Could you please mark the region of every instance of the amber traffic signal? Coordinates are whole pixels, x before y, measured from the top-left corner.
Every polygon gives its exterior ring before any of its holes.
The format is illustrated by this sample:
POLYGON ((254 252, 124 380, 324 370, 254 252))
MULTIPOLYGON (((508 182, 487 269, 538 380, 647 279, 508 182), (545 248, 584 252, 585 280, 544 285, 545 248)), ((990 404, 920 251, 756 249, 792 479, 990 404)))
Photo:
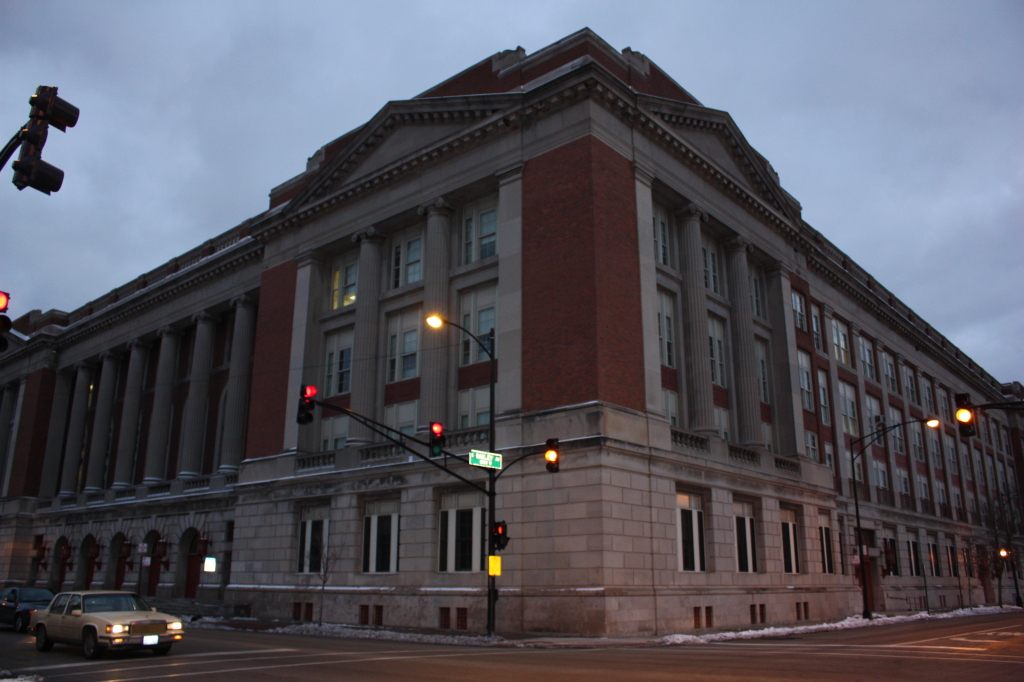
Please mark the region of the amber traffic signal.
POLYGON ((955 395, 955 403, 956 407, 955 414, 956 421, 958 422, 959 433, 961 437, 968 438, 976 435, 974 410, 970 400, 970 395, 965 393, 955 395))
POLYGON ((559 471, 560 460, 559 441, 557 438, 547 439, 545 448, 544 457, 546 461, 546 467, 549 472, 554 473, 559 471))
POLYGON ((317 394, 317 390, 315 386, 311 385, 305 385, 300 388, 300 395, 296 420, 298 424, 303 425, 311 423, 314 417, 312 411, 315 405, 313 399, 317 394))
POLYGON ((8 316, 4 314, 8 308, 10 298, 8 293, 0 291, 0 353, 5 352, 9 346, 9 342, 3 335, 7 333, 12 327, 12 322, 8 316))

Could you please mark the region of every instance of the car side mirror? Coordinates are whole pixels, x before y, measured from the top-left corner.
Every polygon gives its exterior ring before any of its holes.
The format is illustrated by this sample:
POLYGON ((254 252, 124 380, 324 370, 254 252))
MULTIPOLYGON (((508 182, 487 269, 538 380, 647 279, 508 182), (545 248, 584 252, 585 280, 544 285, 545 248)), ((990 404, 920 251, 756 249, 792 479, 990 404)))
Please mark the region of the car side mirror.
POLYGON ((72 609, 70 613, 71 616, 81 616, 83 612, 82 611, 81 609, 72 609))

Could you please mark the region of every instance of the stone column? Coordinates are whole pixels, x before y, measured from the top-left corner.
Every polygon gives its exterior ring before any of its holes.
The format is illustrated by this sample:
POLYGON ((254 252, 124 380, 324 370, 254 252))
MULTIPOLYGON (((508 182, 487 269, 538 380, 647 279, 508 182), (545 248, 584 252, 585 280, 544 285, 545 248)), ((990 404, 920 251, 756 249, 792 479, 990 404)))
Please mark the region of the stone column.
MULTIPOLYGON (((523 165, 517 165, 497 175, 499 185, 498 208, 497 249, 501 262, 501 275, 497 283, 497 307, 496 314, 497 347, 500 353, 499 380, 496 385, 495 408, 496 419, 505 413, 520 412, 522 405, 522 186, 523 165)), ((505 443, 523 443, 520 422, 506 425, 499 422, 496 437, 499 448, 505 443)), ((457 402, 449 401, 449 407, 457 410, 457 402)))
POLYGON ((713 393, 708 345, 708 318, 703 268, 701 222, 707 219, 707 214, 694 204, 690 204, 678 213, 681 224, 681 259, 684 289, 684 330, 689 427, 691 431, 715 432, 713 413, 713 393))
MULTIPOLYGON (((802 451, 805 455, 802 421, 802 404, 799 388, 799 375, 797 350, 795 342, 795 322, 793 316, 789 273, 781 263, 776 262, 766 269, 766 293, 769 317, 772 324, 770 354, 774 380, 772 405, 773 431, 782 456, 794 456, 802 451)), ((816 392, 813 400, 818 401, 816 392)), ((812 367, 812 376, 816 370, 812 367)))
POLYGON ((733 394, 733 402, 737 410, 737 422, 739 429, 739 442, 748 445, 764 445, 760 424, 760 400, 759 381, 754 334, 753 314, 751 300, 748 260, 747 256, 749 245, 742 237, 736 237, 727 244, 729 285, 731 308, 730 323, 732 334, 735 384, 733 394))
POLYGON ((133 465, 138 454, 136 444, 138 433, 140 405, 148 353, 147 348, 138 338, 129 343, 130 352, 124 400, 122 409, 113 488, 122 488, 131 486, 133 482, 133 465))
POLYGON ((66 372, 57 372, 45 453, 40 489, 40 498, 51 498, 57 494, 59 481, 58 477, 60 468, 72 386, 72 376, 66 372))
MULTIPOLYGON (((371 227, 353 236, 353 241, 360 245, 358 265, 357 292, 353 346, 351 409, 359 414, 375 419, 377 405, 379 316, 378 300, 381 286, 380 274, 383 234, 371 227)), ((374 437, 372 432, 353 422, 350 426, 349 440, 352 444, 373 442, 374 437)))
POLYGON ((179 332, 169 327, 165 327, 158 331, 161 338, 156 379, 154 389, 154 398, 149 427, 145 459, 144 484, 152 484, 165 480, 167 463, 167 454, 175 376, 180 340, 179 332))
POLYGON ((178 478, 187 478, 201 475, 205 442, 209 397, 210 374, 212 366, 216 327, 216 319, 205 311, 194 316, 197 327, 193 345, 189 389, 184 409, 178 460, 178 478))
POLYGON ((254 299, 243 295, 232 300, 235 312, 225 413, 222 417, 224 426, 219 472, 233 472, 237 470, 244 454, 253 349, 256 311, 254 299))
POLYGON ((92 379, 92 368, 85 363, 79 363, 76 367, 76 377, 67 437, 64 453, 63 468, 59 496, 75 496, 78 492, 78 480, 86 421, 86 417, 90 387, 92 379))
MULTIPOLYGON (((663 402, 660 349, 658 336, 659 298, 657 283, 657 256, 651 234, 654 218, 654 205, 652 191, 653 175, 634 163, 634 179, 636 191, 640 287, 640 302, 644 351, 645 400, 647 411, 660 414, 664 410, 663 402)), ((673 415, 665 415, 669 420, 673 415)))
POLYGON ((105 472, 108 459, 110 442, 110 426, 116 389, 118 381, 119 359, 115 353, 108 351, 101 355, 102 364, 87 465, 86 484, 83 491, 91 493, 103 490, 105 486, 105 472))
POLYGON ((14 453, 9 451, 9 446, 11 439, 11 430, 19 389, 19 383, 7 384, 0 393, 0 430, 0 491, 2 491, 6 469, 7 458, 14 453))
MULTIPOLYGON (((420 215, 426 215, 424 294, 422 317, 435 314, 449 320, 449 248, 451 237, 452 208, 440 198, 419 208, 420 215)), ((431 328, 421 321, 421 335, 420 344, 422 364, 420 370, 421 382, 419 416, 420 424, 416 430, 425 432, 429 423, 433 421, 446 421, 446 396, 450 378, 448 372, 452 340, 458 338, 457 329, 445 327, 438 329, 431 328)))

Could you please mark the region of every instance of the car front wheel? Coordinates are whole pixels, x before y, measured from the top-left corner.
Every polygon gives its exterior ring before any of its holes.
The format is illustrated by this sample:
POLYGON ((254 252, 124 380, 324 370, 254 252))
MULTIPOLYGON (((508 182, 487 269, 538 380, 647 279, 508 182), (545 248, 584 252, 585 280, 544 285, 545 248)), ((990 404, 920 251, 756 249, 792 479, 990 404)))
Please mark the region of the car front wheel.
POLYGON ((92 660, 100 658, 106 649, 99 644, 95 631, 89 630, 83 634, 82 644, 84 656, 88 659, 92 660))
POLYGON ((13 624, 14 631, 18 633, 23 633, 27 631, 28 620, 25 614, 21 613, 16 614, 13 624))
POLYGON ((50 651, 53 646, 53 641, 48 638, 45 626, 41 624, 37 624, 35 628, 35 642, 37 650, 43 652, 50 651))

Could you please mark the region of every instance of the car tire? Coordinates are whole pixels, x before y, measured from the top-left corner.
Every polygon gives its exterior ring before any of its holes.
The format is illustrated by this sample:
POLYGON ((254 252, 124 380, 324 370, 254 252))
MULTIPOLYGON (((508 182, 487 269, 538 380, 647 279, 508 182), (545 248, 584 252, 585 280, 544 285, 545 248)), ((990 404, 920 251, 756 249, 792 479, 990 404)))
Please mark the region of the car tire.
POLYGON ((28 621, 27 614, 19 613, 15 615, 13 623, 13 627, 15 632, 19 633, 23 633, 27 631, 28 621))
POLYGON ((86 659, 93 660, 100 658, 105 651, 105 647, 100 645, 95 631, 88 630, 83 633, 82 642, 83 652, 86 659))
POLYGON ((172 646, 170 643, 165 645, 161 645, 153 648, 154 654, 160 656, 167 655, 171 650, 172 646))
POLYGON ((37 624, 35 628, 35 641, 36 649, 41 652, 50 651, 53 647, 53 641, 48 638, 45 626, 41 624, 37 624))

